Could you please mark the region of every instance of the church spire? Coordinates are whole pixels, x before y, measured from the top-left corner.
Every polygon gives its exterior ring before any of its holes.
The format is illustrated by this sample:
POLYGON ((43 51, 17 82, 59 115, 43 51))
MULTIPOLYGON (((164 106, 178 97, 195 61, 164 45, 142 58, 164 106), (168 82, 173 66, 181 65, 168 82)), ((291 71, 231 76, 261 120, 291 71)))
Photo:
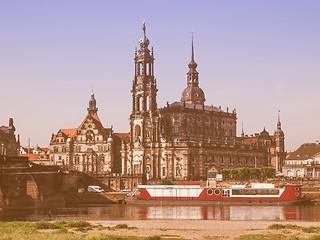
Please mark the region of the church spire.
POLYGON ((92 90, 91 97, 89 101, 89 107, 87 109, 88 113, 92 115, 95 115, 93 114, 97 113, 98 109, 96 106, 96 100, 94 96, 93 89, 92 90))
POLYGON ((278 110, 278 116, 277 129, 281 130, 281 126, 280 115, 280 110, 278 110))
POLYGON ((241 137, 244 137, 245 136, 244 131, 243 123, 242 121, 242 126, 241 137))
POLYGON ((192 49, 191 56, 191 60, 189 64, 188 63, 189 70, 187 74, 187 88, 183 91, 181 101, 187 103, 198 104, 202 105, 205 101, 205 96, 203 91, 199 86, 199 82, 198 78, 199 74, 196 69, 197 68, 197 64, 194 59, 194 50, 193 31, 192 34, 192 42, 191 51, 192 49))
MULTIPOLYGON (((189 70, 190 68, 189 73, 193 72, 191 73, 196 73, 198 74, 196 70, 197 66, 197 64, 194 59, 194 51, 193 36, 193 31, 192 34, 192 49, 191 60, 189 64, 188 63, 189 70)), ((195 80, 198 81, 198 78, 195 80)))
POLYGON ((188 87, 189 85, 198 87, 198 73, 196 69, 197 68, 197 64, 194 59, 194 50, 193 35, 193 31, 192 34, 192 49, 191 60, 189 64, 188 63, 189 71, 187 74, 188 76, 188 87))

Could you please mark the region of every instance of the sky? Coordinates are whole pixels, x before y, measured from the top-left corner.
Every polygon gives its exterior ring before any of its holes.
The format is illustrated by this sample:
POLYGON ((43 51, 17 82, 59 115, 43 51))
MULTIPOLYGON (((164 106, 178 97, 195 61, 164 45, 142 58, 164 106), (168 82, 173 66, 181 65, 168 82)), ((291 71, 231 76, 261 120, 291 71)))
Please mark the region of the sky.
POLYGON ((129 132, 129 116, 131 112, 131 90, 134 73, 134 50, 142 34, 142 21, 146 20, 147 36, 154 48, 155 60, 155 73, 158 90, 157 102, 159 107, 165 106, 167 102, 179 101, 186 84, 186 75, 191 55, 191 32, 194 32, 195 61, 198 65, 200 87, 204 90, 207 105, 221 106, 223 110, 237 108, 237 131, 239 137, 243 123, 245 135, 263 131, 264 126, 271 135, 276 128, 278 109, 281 113, 282 130, 284 130, 286 149, 290 151, 297 149, 302 143, 320 141, 320 112, 318 108, 320 100, 320 1, 304 0, 245 0, 207 1, 169 0, 155 1, 57 0, 53 1, 33 0, 0 1, 0 65, 1 101, 0 125, 8 125, 8 119, 13 116, 16 134, 20 134, 21 144, 26 146, 30 137, 31 145, 48 146, 52 134, 63 128, 77 128, 85 117, 92 88, 97 100, 98 114, 105 128, 113 125, 115 132, 129 132))

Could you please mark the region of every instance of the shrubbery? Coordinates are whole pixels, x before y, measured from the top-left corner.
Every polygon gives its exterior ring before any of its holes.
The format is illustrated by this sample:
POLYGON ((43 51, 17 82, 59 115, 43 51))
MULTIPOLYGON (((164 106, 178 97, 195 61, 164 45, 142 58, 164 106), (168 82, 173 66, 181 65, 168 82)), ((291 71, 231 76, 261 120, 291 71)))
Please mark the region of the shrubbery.
POLYGON ((245 168, 227 169, 223 169, 221 172, 226 179, 236 179, 241 180, 258 179, 269 178, 273 177, 275 173, 275 169, 271 167, 251 168, 243 167, 245 168))

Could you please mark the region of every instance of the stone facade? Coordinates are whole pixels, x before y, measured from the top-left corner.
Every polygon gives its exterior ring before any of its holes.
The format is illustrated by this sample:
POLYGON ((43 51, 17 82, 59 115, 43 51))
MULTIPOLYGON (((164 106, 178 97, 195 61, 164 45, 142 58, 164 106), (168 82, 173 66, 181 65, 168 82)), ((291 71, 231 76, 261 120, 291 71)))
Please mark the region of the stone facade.
POLYGON ((143 23, 143 35, 139 41, 140 49, 135 51, 135 74, 132 86, 132 112, 130 116, 130 137, 123 142, 121 151, 122 175, 141 175, 148 179, 177 179, 177 180, 206 178, 208 170, 214 167, 219 170, 224 168, 269 166, 273 164, 277 170, 281 169, 281 162, 285 156, 284 145, 284 137, 279 118, 277 131, 273 137, 264 131, 251 137, 246 136, 236 137, 236 130, 237 118, 235 108, 231 111, 227 108, 225 112, 219 107, 205 105, 205 94, 199 86, 199 75, 196 69, 197 65, 194 59, 193 38, 191 61, 188 66, 189 70, 187 74, 187 85, 182 94, 181 101, 172 103, 163 108, 157 108, 157 86, 154 74, 154 52, 148 48, 149 40, 146 35, 146 27, 143 23))
POLYGON ((71 170, 75 170, 88 173, 97 174, 104 174, 119 173, 121 170, 120 151, 121 145, 121 138, 125 137, 129 134, 115 134, 112 128, 104 128, 97 114, 96 101, 92 92, 91 97, 89 102, 88 113, 84 120, 78 128, 70 129, 60 129, 57 134, 53 134, 50 143, 50 160, 55 164, 71 170))
POLYGON ((15 156, 19 156, 19 152, 20 144, 19 136, 18 134, 18 138, 16 141, 15 130, 16 130, 13 124, 13 118, 10 118, 9 121, 9 126, 1 126, 0 129, 0 154, 2 155, 15 156))

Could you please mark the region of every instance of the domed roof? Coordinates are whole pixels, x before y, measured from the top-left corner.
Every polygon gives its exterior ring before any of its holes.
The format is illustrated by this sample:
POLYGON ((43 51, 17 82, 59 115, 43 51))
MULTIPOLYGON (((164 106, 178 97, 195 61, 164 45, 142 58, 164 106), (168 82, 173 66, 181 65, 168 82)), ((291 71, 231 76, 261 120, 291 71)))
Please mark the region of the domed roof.
POLYGON ((189 86, 183 90, 181 101, 183 102, 197 104, 203 104, 205 101, 205 95, 202 89, 198 87, 194 86, 189 86))
POLYGON ((146 31, 145 22, 143 22, 143 36, 140 38, 139 43, 141 47, 141 48, 145 48, 148 47, 149 43, 150 43, 148 38, 146 36, 146 31))
POLYGON ((72 142, 72 139, 69 134, 67 141, 68 142, 72 142))
POLYGON ((139 43, 141 46, 142 47, 147 47, 149 44, 149 39, 144 35, 140 38, 139 43))

